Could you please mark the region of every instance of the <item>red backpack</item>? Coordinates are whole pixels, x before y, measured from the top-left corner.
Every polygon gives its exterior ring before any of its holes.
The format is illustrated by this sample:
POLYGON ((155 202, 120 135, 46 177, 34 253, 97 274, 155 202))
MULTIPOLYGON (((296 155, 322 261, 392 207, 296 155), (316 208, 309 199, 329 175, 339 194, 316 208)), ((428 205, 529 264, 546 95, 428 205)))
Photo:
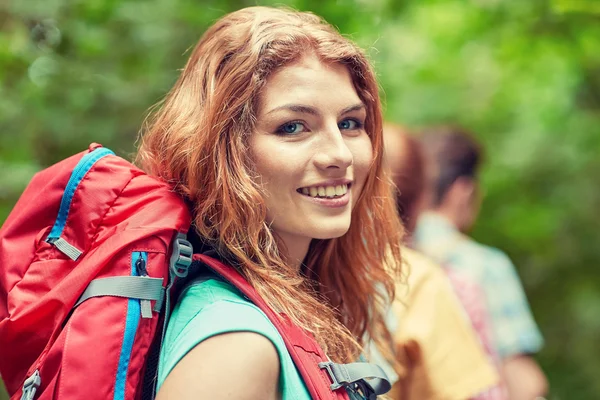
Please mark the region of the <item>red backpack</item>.
POLYGON ((185 236, 190 227, 191 219, 185 202, 165 183, 152 177, 98 144, 91 144, 88 150, 60 162, 40 172, 33 178, 0 230, 0 373, 12 400, 55 399, 100 399, 129 400, 154 398, 157 358, 171 305, 172 288, 175 281, 186 276, 192 260, 203 264, 236 287, 268 316, 280 333, 313 399, 346 399, 361 391, 369 400, 390 389, 381 368, 369 364, 357 363, 341 365, 330 362, 314 339, 284 317, 277 316, 234 268, 204 254, 195 254, 185 236))

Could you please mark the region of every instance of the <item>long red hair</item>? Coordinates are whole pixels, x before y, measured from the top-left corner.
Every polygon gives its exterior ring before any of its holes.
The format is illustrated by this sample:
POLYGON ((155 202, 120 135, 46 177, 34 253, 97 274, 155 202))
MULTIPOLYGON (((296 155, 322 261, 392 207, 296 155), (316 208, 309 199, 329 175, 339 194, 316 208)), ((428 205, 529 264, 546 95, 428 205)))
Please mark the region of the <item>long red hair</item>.
POLYGON ((300 326, 313 333, 332 359, 341 362, 355 361, 364 340, 369 337, 382 344, 390 337, 383 320, 386 305, 393 296, 394 280, 400 269, 400 242, 403 231, 397 215, 390 183, 382 168, 382 126, 381 107, 374 72, 363 52, 324 21, 313 14, 269 7, 250 7, 226 15, 206 31, 193 51, 177 82, 160 105, 150 115, 141 134, 136 161, 144 170, 169 182, 193 205, 194 223, 198 234, 221 252, 230 256, 250 283, 275 310, 284 313, 300 326), (247 138, 254 131, 257 103, 261 89, 272 72, 298 59, 308 52, 316 54, 323 62, 342 64, 348 68, 358 95, 367 107, 366 130, 370 136, 374 152, 373 165, 353 211, 350 229, 344 236, 334 239, 313 241, 302 270, 286 265, 283 247, 266 222, 266 208, 247 146, 247 138))

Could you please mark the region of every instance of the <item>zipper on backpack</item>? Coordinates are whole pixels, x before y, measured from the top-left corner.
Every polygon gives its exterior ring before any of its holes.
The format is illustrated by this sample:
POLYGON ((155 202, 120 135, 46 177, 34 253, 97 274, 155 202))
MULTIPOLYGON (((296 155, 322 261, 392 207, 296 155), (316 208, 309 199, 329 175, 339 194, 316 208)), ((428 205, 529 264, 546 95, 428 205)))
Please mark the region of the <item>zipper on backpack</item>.
POLYGON ((38 369, 36 369, 33 374, 26 379, 23 385, 22 391, 22 395, 20 400, 33 400, 38 389, 41 385, 41 379, 40 374, 38 369))
MULTIPOLYGON (((127 373, 128 372, 134 343, 140 321, 142 304, 140 299, 130 298, 127 301, 127 308, 124 333, 121 348, 114 388, 114 393, 113 400, 125 400, 127 373)), ((146 263, 147 261, 147 252, 133 252, 131 258, 131 266, 130 272, 132 276, 140 276, 145 272, 147 277, 146 263)))
MULTIPOLYGON (((135 269, 138 275, 142 277, 148 277, 148 273, 146 263, 147 253, 145 252, 136 252, 138 256, 135 262, 135 269)), ((141 314, 142 318, 152 318, 152 309, 150 300, 140 300, 141 314)))
POLYGON ((138 257, 136 261, 135 262, 135 267, 138 275, 141 276, 148 276, 146 265, 146 262, 143 256, 142 257, 142 252, 138 252, 138 257))

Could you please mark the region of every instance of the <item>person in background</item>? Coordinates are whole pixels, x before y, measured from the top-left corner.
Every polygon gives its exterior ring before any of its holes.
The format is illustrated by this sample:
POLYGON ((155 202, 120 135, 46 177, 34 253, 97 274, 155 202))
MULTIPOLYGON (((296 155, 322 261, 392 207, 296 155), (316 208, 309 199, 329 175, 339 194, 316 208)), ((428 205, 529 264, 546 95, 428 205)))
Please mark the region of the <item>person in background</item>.
MULTIPOLYGON (((392 327, 395 341, 397 357, 401 365, 398 382, 394 386, 390 394, 393 399, 403 400, 434 399, 463 400, 468 398, 485 399, 506 399, 506 394, 501 385, 494 354, 489 343, 489 333, 485 308, 481 307, 482 297, 470 297, 467 316, 478 321, 479 332, 474 331, 459 299, 455 294, 451 283, 462 282, 461 288, 466 288, 467 280, 460 281, 459 274, 450 282, 441 267, 425 256, 410 248, 410 236, 415 227, 416 220, 428 201, 429 193, 425 160, 418 141, 399 126, 388 123, 384 125, 385 157, 397 190, 397 206, 408 236, 408 245, 402 251, 408 273, 406 283, 399 283, 396 290, 396 300, 393 305, 396 328, 392 327)), ((481 293, 471 290, 467 293, 481 293)))
POLYGON ((471 134, 458 127, 443 126, 429 129, 419 136, 427 159, 436 173, 429 185, 433 193, 427 212, 420 217, 413 237, 416 247, 451 271, 466 274, 479 283, 484 290, 486 306, 490 314, 493 340, 501 360, 502 373, 511 400, 532 400, 545 395, 548 387, 547 381, 542 371, 531 355, 539 351, 543 344, 543 339, 531 313, 524 291, 512 262, 502 251, 476 242, 466 235, 476 220, 481 201, 477 171, 482 159, 482 150, 471 134))

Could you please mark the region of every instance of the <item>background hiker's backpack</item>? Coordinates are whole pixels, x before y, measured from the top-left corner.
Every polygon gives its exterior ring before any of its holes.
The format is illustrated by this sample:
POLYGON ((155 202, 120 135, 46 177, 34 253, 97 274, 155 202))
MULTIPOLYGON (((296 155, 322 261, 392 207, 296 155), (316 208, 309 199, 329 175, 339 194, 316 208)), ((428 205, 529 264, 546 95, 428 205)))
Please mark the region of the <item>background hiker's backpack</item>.
MULTIPOLYGON (((154 398, 156 364, 164 323, 168 319, 170 289, 176 279, 185 276, 192 261, 192 248, 184 237, 190 226, 190 215, 183 201, 167 184, 147 175, 133 165, 97 144, 92 144, 89 149, 36 174, 0 230, 0 373, 12 399, 79 400, 112 399, 127 400, 154 398)), ((233 284, 266 313, 279 330, 313 398, 318 399, 348 399, 345 387, 363 390, 371 399, 389 389, 389 382, 378 379, 364 381, 364 377, 381 378, 382 371, 360 364, 339 365, 328 362, 320 347, 311 337, 272 311, 235 269, 205 255, 195 255, 196 263, 202 263, 233 284)))

